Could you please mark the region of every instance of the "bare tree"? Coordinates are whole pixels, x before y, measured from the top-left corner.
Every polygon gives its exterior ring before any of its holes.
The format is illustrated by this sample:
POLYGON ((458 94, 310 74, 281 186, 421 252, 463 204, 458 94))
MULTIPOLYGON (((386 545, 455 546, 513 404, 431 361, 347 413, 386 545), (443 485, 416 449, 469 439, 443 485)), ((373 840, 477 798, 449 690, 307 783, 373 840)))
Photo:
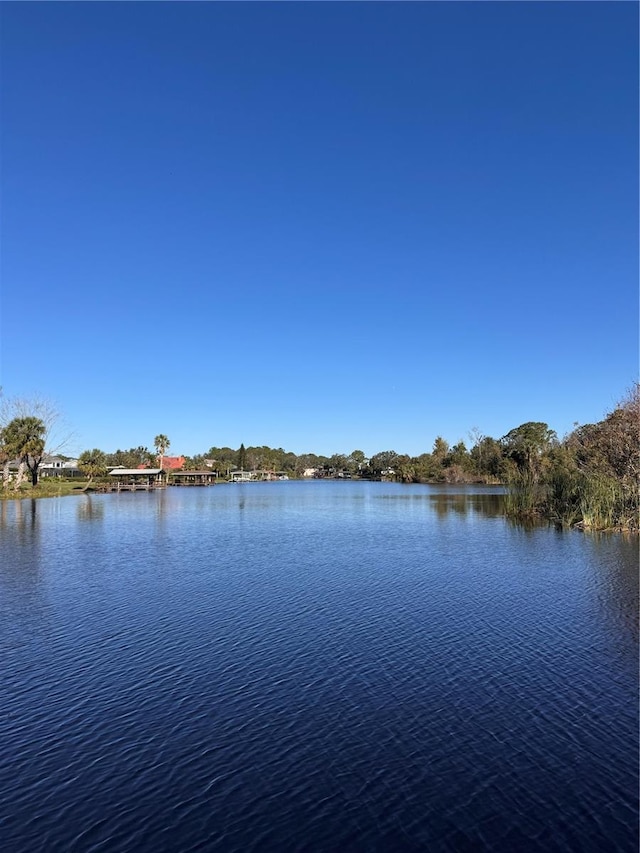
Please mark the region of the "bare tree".
POLYGON ((62 452, 74 436, 65 423, 58 407, 53 400, 41 395, 34 395, 30 397, 3 397, 0 391, 0 457, 3 468, 2 480, 4 489, 8 488, 11 479, 9 469, 10 463, 18 458, 19 466, 14 487, 17 489, 25 478, 25 470, 29 470, 33 486, 37 485, 40 465, 45 458, 62 452), (14 429, 7 434, 7 428, 18 421, 24 428, 36 421, 43 426, 37 431, 43 442, 33 436, 31 443, 24 444, 22 453, 18 453, 11 436, 17 437, 18 432, 14 429))

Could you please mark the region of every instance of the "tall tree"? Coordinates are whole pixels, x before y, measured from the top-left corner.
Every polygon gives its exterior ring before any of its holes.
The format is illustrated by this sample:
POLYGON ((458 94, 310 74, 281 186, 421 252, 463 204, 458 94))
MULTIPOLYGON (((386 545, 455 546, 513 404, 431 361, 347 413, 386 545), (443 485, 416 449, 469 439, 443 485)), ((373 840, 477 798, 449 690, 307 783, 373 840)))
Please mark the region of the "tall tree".
POLYGON ((159 460, 159 468, 162 469, 163 465, 163 459, 167 449, 170 447, 170 441, 167 436, 163 434, 158 434, 154 439, 154 445, 158 454, 159 460))
POLYGON ((501 440, 505 456, 513 460, 519 471, 535 481, 539 478, 543 456, 557 441, 556 433, 543 422, 526 422, 505 435, 501 440))
POLYGON ((440 436, 436 436, 431 455, 436 462, 442 465, 449 451, 449 444, 445 439, 440 436))
POLYGON ((398 454, 392 450, 391 450, 378 453, 371 457, 369 465, 371 472, 374 477, 379 477, 384 474, 394 470, 398 454))
POLYGON ((245 447, 242 442, 237 454, 237 468, 243 471, 246 464, 246 451, 245 447))
POLYGON ((25 468, 30 472, 32 486, 37 486, 39 469, 45 454, 46 426, 43 420, 33 416, 15 418, 3 429, 3 440, 6 454, 19 460, 19 469, 15 485, 16 490, 20 486, 25 468))
POLYGON ((9 482, 9 461, 18 458, 19 462, 18 475, 13 486, 17 489, 24 478, 24 471, 29 470, 33 486, 38 484, 39 468, 45 456, 60 453, 73 437, 65 423, 56 404, 45 396, 21 397, 3 397, 0 390, 0 429, 3 434, 2 446, 3 474, 3 484, 6 489, 9 482), (20 434, 29 433, 35 420, 44 427, 38 431, 38 439, 34 439, 33 449, 39 452, 24 454, 17 453, 15 446, 10 446, 17 437, 15 421, 21 422, 20 434), (44 441, 42 448, 38 451, 38 442, 40 438, 44 441), (7 436, 5 431, 13 424, 7 436))

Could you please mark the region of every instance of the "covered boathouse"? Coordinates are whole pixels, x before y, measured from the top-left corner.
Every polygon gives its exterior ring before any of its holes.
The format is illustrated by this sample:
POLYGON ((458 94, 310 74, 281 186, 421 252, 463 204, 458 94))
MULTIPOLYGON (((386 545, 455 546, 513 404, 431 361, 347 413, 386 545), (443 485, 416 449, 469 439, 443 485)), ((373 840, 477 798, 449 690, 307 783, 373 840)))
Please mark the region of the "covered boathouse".
POLYGON ((165 488, 167 483, 166 473, 161 469, 144 468, 140 469, 115 468, 109 473, 109 477, 112 482, 112 488, 118 491, 125 490, 133 491, 138 490, 149 490, 159 488, 165 488))
POLYGON ((215 484, 216 477, 216 473, 209 470, 181 470, 170 472, 169 485, 182 486, 207 486, 215 484))

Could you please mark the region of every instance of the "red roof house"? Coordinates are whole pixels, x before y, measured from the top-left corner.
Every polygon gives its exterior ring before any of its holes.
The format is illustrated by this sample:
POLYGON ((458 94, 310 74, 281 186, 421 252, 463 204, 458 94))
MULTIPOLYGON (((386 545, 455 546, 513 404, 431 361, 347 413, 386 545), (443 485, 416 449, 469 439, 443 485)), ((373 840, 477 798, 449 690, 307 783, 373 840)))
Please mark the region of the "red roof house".
MULTIPOLYGON (((162 470, 166 471, 177 470, 182 470, 185 463, 185 456, 176 457, 164 456, 162 458, 162 470)), ((146 469, 148 466, 142 464, 137 466, 138 469, 146 469)), ((158 466, 160 463, 160 458, 158 455, 158 466)))
MULTIPOLYGON (((185 456, 170 457, 172 456, 164 456, 162 459, 162 466, 163 470, 167 471, 172 470, 180 470, 184 467, 185 461, 185 456)), ((158 458, 158 464, 160 461, 159 456, 158 458)))

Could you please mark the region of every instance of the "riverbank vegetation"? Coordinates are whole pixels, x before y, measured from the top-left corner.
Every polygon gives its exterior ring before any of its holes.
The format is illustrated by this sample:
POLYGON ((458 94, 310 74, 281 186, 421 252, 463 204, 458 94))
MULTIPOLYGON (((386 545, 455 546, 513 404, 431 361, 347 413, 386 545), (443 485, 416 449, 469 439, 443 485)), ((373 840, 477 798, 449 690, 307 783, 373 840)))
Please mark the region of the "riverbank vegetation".
MULTIPOLYGON (((498 438, 483 435, 477 428, 469 433, 469 448, 463 439, 452 445, 438 435, 431 450, 413 457, 393 450, 381 451, 368 458, 359 450, 325 456, 313 453, 299 454, 267 446, 211 447, 204 453, 184 459, 184 470, 213 470, 221 480, 228 479, 233 470, 277 472, 291 479, 303 477, 390 480, 406 483, 469 483, 502 484, 508 487, 505 505, 508 516, 521 519, 545 519, 561 525, 593 530, 619 529, 638 530, 639 509, 638 488, 640 472, 640 392, 637 384, 621 403, 600 422, 579 426, 561 440, 545 422, 526 422, 498 438)), ((20 410, 19 416, 6 421, 0 430, 0 459, 3 465, 3 497, 61 494, 79 490, 78 482, 53 484, 37 477, 46 452, 47 428, 43 421, 20 410), (19 461, 15 475, 9 475, 9 461, 19 461)), ((96 448, 82 453, 77 465, 87 479, 84 489, 97 485, 109 469, 118 466, 129 468, 161 466, 171 441, 161 433, 154 440, 156 454, 143 445, 109 453, 96 448)))

